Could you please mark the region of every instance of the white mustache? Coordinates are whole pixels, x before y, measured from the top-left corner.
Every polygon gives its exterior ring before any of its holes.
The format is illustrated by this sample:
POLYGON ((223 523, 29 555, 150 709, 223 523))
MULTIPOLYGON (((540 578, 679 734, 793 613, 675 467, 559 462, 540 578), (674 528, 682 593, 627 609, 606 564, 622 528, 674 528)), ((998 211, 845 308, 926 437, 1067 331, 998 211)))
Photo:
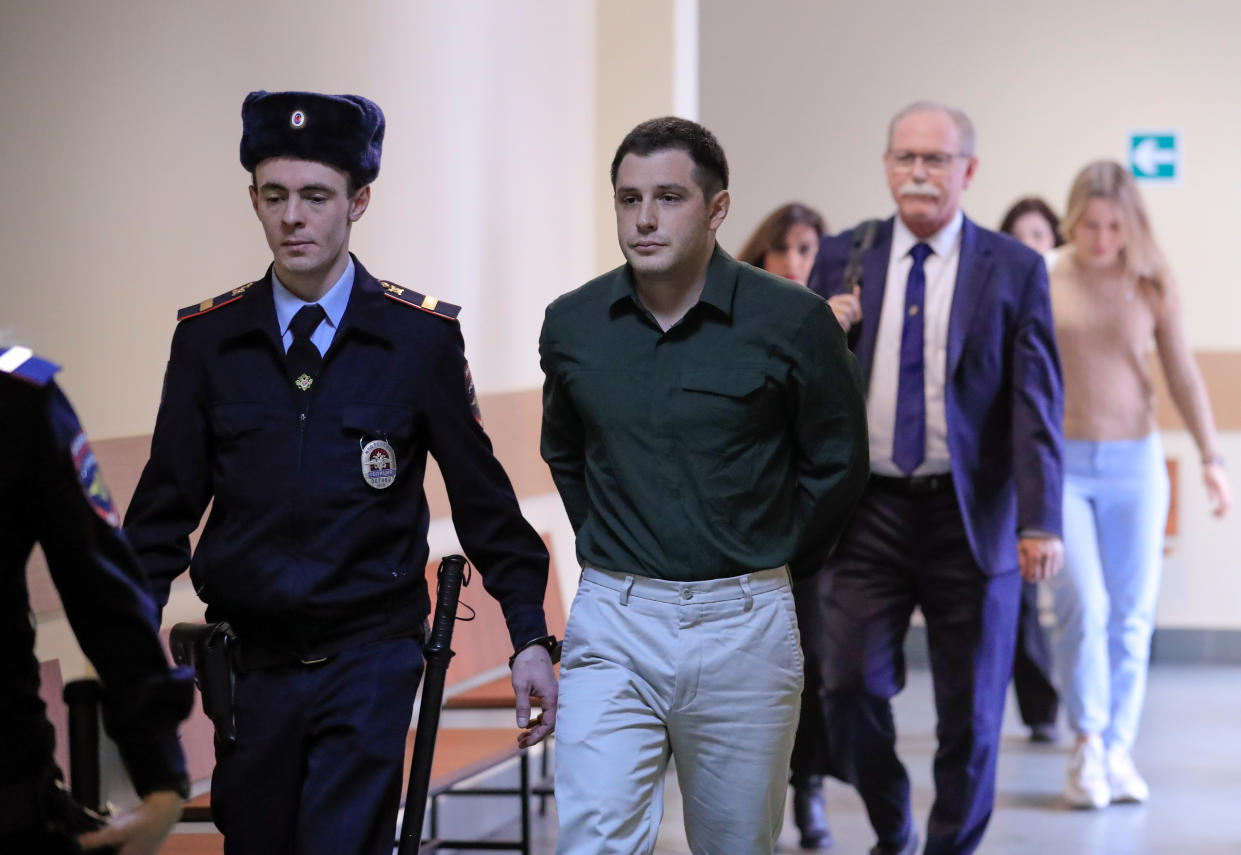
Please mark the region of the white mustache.
POLYGON ((897 192, 899 196, 915 196, 928 197, 934 199, 938 199, 941 194, 940 190, 933 185, 926 183, 921 183, 910 180, 900 186, 897 192))

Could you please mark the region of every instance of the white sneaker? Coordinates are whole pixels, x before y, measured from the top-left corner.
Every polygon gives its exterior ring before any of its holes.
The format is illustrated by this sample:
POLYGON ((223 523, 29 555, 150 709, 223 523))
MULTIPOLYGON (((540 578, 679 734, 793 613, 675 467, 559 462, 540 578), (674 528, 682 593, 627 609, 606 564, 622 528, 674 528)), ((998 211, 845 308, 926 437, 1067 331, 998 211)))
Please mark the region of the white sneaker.
POLYGON ((1127 749, 1122 746, 1113 746, 1108 750, 1107 761, 1108 780, 1111 792, 1111 801, 1115 803, 1119 802, 1140 803, 1146 802, 1149 797, 1149 787, 1135 767, 1127 749))
POLYGON ((1072 807, 1084 809, 1100 809, 1107 806, 1112 800, 1112 793, 1109 784, 1105 752, 1101 738, 1093 735, 1087 741, 1078 743, 1074 748, 1070 757, 1064 798, 1072 807))

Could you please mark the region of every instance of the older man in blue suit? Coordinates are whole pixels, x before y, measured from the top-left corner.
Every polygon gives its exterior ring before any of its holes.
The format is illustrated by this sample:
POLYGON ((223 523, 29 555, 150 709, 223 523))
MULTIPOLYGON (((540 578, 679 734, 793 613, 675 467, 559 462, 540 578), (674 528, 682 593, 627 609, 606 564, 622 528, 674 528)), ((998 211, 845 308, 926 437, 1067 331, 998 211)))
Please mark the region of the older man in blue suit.
POLYGON ((904 686, 903 640, 916 605, 926 620, 937 716, 936 797, 927 828, 926 855, 964 855, 978 848, 991 814, 1003 705, 1013 656, 1021 579, 1044 580, 1061 567, 1062 380, 1052 326, 1046 270, 1038 254, 963 217, 958 201, 977 171, 972 123, 961 111, 922 101, 903 110, 892 120, 884 163, 898 215, 879 225, 872 248, 863 252, 861 288, 842 282, 855 235, 850 232, 823 240, 809 285, 828 300, 853 343, 867 387, 872 477, 853 522, 817 583, 824 630, 808 642, 813 667, 820 667, 834 771, 858 788, 879 839, 872 855, 916 853, 920 841, 912 820, 908 774, 896 754, 890 699, 904 686))

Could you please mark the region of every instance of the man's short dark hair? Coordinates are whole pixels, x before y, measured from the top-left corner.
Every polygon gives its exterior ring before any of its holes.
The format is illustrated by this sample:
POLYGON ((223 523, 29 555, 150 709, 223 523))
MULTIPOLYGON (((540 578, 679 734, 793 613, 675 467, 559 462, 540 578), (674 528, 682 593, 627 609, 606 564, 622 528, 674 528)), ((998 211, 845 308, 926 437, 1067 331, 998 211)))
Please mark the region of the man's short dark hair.
POLYGON ((701 124, 682 118, 669 116, 648 120, 638 125, 625 136, 617 150, 611 165, 611 182, 615 189, 619 165, 626 155, 648 156, 657 152, 671 149, 685 151, 694 163, 694 178, 701 188, 705 198, 709 199, 721 190, 727 189, 729 177, 727 161, 723 150, 715 136, 701 124))

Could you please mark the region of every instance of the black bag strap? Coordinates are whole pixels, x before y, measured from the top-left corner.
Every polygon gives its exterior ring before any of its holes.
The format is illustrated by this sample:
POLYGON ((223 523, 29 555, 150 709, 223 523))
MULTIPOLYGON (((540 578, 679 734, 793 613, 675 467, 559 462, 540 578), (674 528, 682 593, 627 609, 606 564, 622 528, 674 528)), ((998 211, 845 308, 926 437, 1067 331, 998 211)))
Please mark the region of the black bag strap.
POLYGON ((862 285, 864 263, 863 258, 864 254, 873 247, 880 226, 882 221, 878 219, 869 219, 858 224, 853 230, 851 246, 842 279, 843 293, 851 293, 855 287, 859 289, 862 285))

